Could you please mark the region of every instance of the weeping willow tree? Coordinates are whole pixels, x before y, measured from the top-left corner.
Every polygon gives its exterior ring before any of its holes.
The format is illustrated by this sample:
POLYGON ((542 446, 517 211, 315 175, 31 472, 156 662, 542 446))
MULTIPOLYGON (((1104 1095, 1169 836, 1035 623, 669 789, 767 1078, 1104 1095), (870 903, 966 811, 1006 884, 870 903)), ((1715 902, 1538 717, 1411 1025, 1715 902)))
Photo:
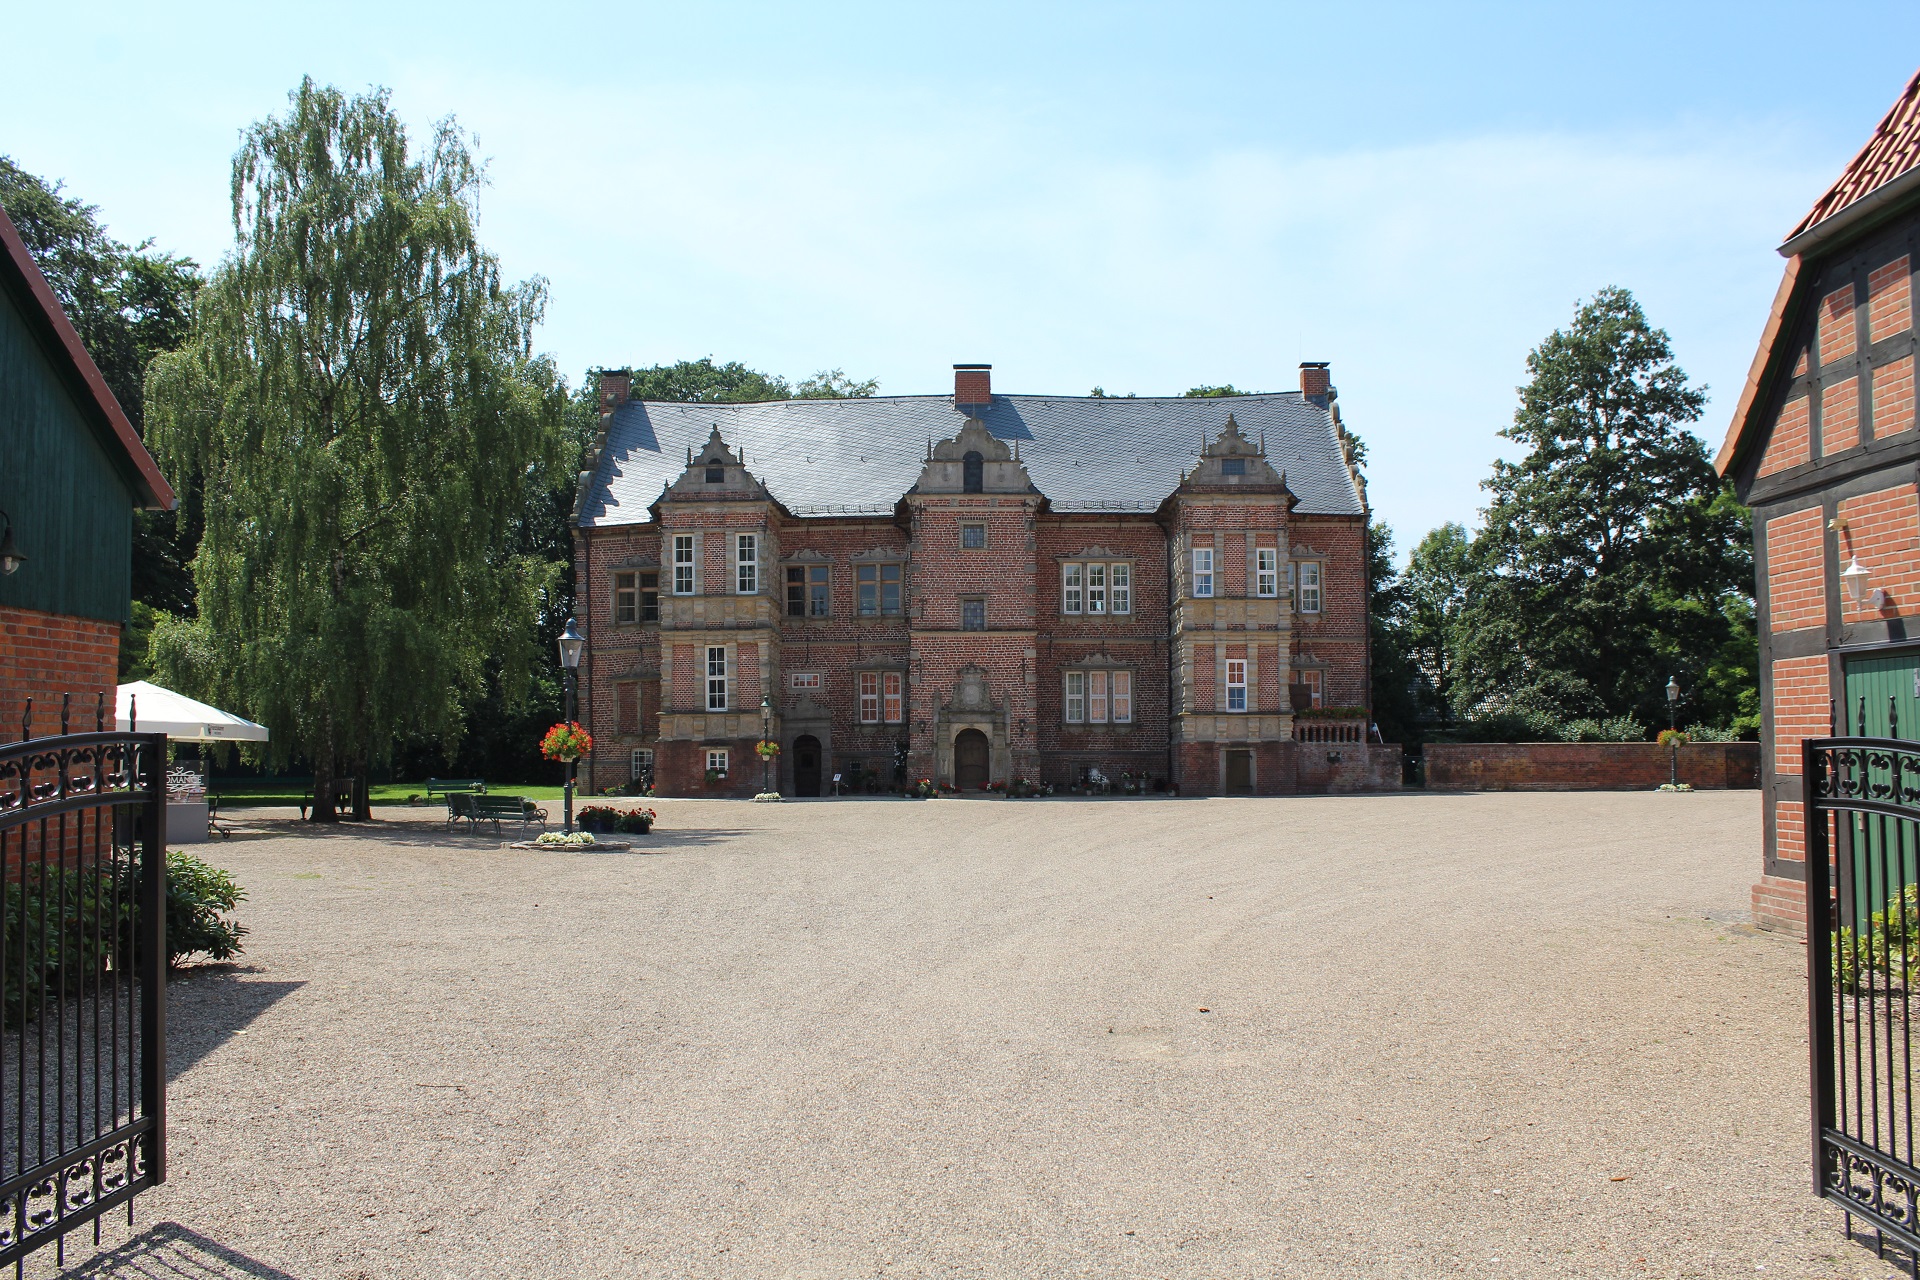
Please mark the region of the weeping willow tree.
POLYGON ((417 155, 384 90, 353 98, 307 80, 290 97, 290 111, 253 126, 233 162, 231 196, 236 245, 197 297, 189 343, 150 366, 147 389, 150 437, 167 468, 204 477, 205 533, 193 565, 198 617, 164 621, 153 639, 159 678, 253 717, 271 728, 270 762, 306 756, 315 766, 315 820, 334 821, 334 778, 359 776, 355 807, 364 818, 366 769, 389 759, 397 738, 438 737, 451 747, 491 668, 509 691, 524 688, 537 660, 533 629, 542 594, 552 589, 559 566, 511 552, 528 487, 563 468, 566 386, 530 341, 546 300, 543 280, 509 285, 476 236, 476 196, 484 175, 455 124, 442 121, 417 155))

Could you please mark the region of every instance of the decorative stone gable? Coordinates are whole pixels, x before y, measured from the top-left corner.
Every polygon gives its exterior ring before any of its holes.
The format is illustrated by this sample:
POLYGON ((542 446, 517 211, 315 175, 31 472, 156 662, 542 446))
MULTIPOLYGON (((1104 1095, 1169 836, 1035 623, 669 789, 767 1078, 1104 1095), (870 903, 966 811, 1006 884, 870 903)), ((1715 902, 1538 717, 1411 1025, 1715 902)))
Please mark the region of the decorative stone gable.
POLYGON ((977 493, 996 494, 1029 494, 1038 492, 1015 449, 992 435, 981 420, 968 417, 958 435, 931 446, 913 492, 920 495, 977 493))
POLYGON ((1183 481, 1182 490, 1223 488, 1239 489, 1286 488, 1284 475, 1275 471, 1266 458, 1263 445, 1244 436, 1234 416, 1230 413, 1217 439, 1205 446, 1196 466, 1183 481))
POLYGON ((981 667, 969 664, 960 671, 945 709, 952 712, 989 713, 997 709, 989 688, 988 673, 981 667))
POLYGON ((765 486, 747 470, 743 457, 726 443, 715 424, 706 445, 696 453, 689 451, 687 468, 665 491, 662 499, 688 501, 772 501, 771 495, 765 486))

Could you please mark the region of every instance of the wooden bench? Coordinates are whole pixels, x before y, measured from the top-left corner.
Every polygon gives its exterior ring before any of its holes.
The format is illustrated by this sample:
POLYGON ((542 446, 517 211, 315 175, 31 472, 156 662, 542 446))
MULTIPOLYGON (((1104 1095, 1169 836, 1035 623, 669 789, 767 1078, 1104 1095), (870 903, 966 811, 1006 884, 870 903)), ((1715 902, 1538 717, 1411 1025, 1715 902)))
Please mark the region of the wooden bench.
POLYGON ((436 795, 447 796, 457 793, 468 792, 484 793, 487 789, 483 779, 447 779, 429 778, 426 783, 425 792, 427 799, 432 800, 436 795))
POLYGON ((544 830, 547 814, 524 797, 505 795, 471 794, 464 798, 469 811, 467 816, 471 826, 477 826, 478 821, 493 821, 497 832, 502 820, 518 820, 524 825, 537 822, 544 830))

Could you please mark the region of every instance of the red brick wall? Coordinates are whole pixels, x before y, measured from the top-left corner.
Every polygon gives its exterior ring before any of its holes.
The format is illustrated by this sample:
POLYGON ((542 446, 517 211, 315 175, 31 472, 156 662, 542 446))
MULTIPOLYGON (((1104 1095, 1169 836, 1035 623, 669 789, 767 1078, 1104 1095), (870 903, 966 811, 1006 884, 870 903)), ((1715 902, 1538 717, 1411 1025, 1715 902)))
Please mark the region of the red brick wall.
POLYGON ((1751 906, 1754 923, 1760 928, 1773 929, 1804 935, 1806 929, 1805 886, 1802 881, 1765 874, 1761 881, 1752 887, 1751 906))
MULTIPOLYGON (((1775 775, 1798 775, 1801 770, 1801 744, 1806 738, 1826 735, 1832 724, 1827 656, 1818 654, 1773 661, 1771 679, 1773 737, 1770 745, 1775 775)), ((1804 861, 1805 854, 1799 804, 1775 803, 1776 858, 1789 861, 1804 861)))
POLYGON ((1828 293, 1821 301, 1818 316, 1818 336, 1819 358, 1822 366, 1830 365, 1854 354, 1857 348, 1855 294, 1854 285, 1850 282, 1828 293))
POLYGON ((1809 398, 1804 394, 1786 402, 1776 420, 1757 472, 1758 476, 1766 476, 1807 462, 1810 457, 1809 431, 1810 413, 1809 398))
POLYGON ((1868 288, 1869 341, 1873 343, 1911 328, 1911 310, 1910 259, 1906 254, 1873 271, 1869 277, 1868 288))
POLYGON ((1872 377, 1873 415, 1873 433, 1876 438, 1883 438, 1913 428, 1915 423, 1914 361, 1912 356, 1905 356, 1874 369, 1872 377))
POLYGON ((1326 555, 1323 577, 1323 612, 1317 616, 1296 612, 1292 617, 1294 652, 1298 658, 1314 658, 1332 664, 1325 677, 1325 706, 1369 706, 1368 679, 1364 525, 1357 517, 1295 516, 1290 519, 1289 535, 1294 548, 1305 547, 1326 555))
MULTIPOLYGON (((1670 781, 1675 762, 1657 743, 1433 743, 1425 748, 1427 785, 1436 790, 1648 790, 1670 781)), ((1700 789, 1751 789, 1759 787, 1760 743, 1691 743, 1680 749, 1677 759, 1679 780, 1700 789)))
POLYGON ((1823 513, 1820 507, 1773 518, 1765 523, 1769 630, 1779 632, 1823 625, 1825 619, 1823 513))
POLYGON ((1843 617, 1849 621, 1870 618, 1892 618, 1913 615, 1920 604, 1920 517, 1920 506, 1914 484, 1904 484, 1842 501, 1838 509, 1848 526, 1842 546, 1873 573, 1868 589, 1881 588, 1887 592, 1884 604, 1877 610, 1868 598, 1856 603, 1842 594, 1843 617))
POLYGON ((1821 442, 1823 456, 1829 456, 1855 447, 1859 442, 1860 412, 1859 382, 1858 378, 1845 378, 1827 385, 1822 394, 1821 442))
POLYGON ((33 698, 33 737, 59 733, 62 695, 72 694, 71 732, 90 732, 95 729, 96 711, 103 696, 106 728, 112 729, 118 667, 119 625, 99 620, 0 606, 0 740, 12 741, 18 738, 28 697, 33 698))

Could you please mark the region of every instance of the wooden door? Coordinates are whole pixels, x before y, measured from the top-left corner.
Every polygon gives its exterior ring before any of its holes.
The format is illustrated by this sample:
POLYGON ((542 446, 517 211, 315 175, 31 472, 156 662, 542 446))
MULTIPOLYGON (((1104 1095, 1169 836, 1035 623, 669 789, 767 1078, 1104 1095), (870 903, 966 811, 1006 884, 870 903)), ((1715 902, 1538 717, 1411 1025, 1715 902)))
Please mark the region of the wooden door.
POLYGON ((821 791, 822 773, 822 756, 821 745, 816 737, 809 735, 801 735, 794 741, 794 791, 797 796, 819 796, 821 791))
MULTIPOLYGON (((1920 649, 1901 652, 1847 657, 1843 660, 1845 703, 1835 709, 1840 736, 1920 740, 1920 649)), ((1885 910, 1904 885, 1920 882, 1920 850, 1910 825, 1863 813, 1851 813, 1851 838, 1842 844, 1853 853, 1852 875, 1842 875, 1842 915, 1849 924, 1885 910)), ((1885 770, 1892 756, 1866 757, 1865 781, 1869 787, 1891 785, 1885 770)))
POLYGON ((1252 755, 1250 750, 1228 750, 1225 759, 1225 791, 1229 794, 1250 794, 1252 790, 1252 755))
POLYGON ((955 784, 964 791, 984 788, 989 780, 989 744, 986 735, 977 729, 966 729, 956 737, 954 748, 954 762, 955 784))

